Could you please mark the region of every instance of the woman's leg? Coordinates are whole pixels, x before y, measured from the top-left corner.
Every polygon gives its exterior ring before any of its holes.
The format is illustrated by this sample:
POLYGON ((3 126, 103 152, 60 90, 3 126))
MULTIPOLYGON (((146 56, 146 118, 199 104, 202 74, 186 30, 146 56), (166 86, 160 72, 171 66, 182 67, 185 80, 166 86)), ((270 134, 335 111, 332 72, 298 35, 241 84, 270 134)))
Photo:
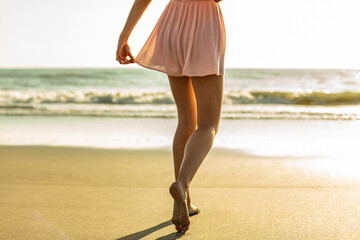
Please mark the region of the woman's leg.
POLYGON ((175 179, 177 179, 180 167, 183 160, 184 152, 185 145, 189 138, 191 134, 195 131, 196 127, 196 101, 194 92, 191 80, 189 77, 178 77, 168 76, 172 93, 176 104, 177 109, 178 121, 177 128, 174 136, 173 143, 173 153, 174 165, 175 179))
POLYGON ((184 159, 177 180, 186 190, 189 187, 190 183, 199 167, 209 151, 213 143, 214 138, 218 130, 221 115, 221 111, 223 95, 223 76, 210 75, 212 76, 192 78, 193 85, 197 103, 197 129, 191 136, 188 141, 185 148, 184 159))
MULTIPOLYGON (((195 131, 196 127, 196 101, 194 92, 191 80, 189 77, 176 77, 168 76, 173 96, 177 107, 178 121, 177 128, 174 136, 173 143, 173 156, 174 164, 175 180, 177 179, 180 167, 183 160, 185 146, 191 134, 195 131)), ((188 198, 187 199, 188 211, 189 215, 199 214, 200 210, 192 204, 190 198, 188 188, 187 193, 188 198)))
POLYGON ((192 77, 192 83, 196 99, 197 111, 197 128, 190 137, 185 146, 184 158, 179 171, 177 179, 170 187, 170 192, 178 206, 178 211, 174 213, 172 221, 180 231, 186 231, 190 223, 186 207, 187 191, 194 176, 212 146, 214 138, 218 130, 221 113, 221 109, 223 96, 223 76, 211 75, 210 76, 200 77, 192 77))

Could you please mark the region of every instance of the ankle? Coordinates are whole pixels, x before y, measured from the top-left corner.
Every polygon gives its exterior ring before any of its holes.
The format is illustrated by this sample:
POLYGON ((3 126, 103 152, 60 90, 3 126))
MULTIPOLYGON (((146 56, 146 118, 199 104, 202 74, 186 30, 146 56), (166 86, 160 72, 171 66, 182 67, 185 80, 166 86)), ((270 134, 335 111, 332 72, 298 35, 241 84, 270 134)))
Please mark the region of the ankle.
POLYGON ((188 193, 189 191, 189 184, 186 183, 186 182, 179 180, 176 181, 184 192, 188 193))

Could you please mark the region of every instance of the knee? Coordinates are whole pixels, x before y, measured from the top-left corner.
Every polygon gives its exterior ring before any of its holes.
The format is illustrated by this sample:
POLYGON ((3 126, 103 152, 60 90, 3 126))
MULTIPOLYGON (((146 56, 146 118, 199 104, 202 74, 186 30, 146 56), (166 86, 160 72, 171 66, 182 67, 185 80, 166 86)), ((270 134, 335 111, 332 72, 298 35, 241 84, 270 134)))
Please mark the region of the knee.
POLYGON ((203 125, 199 125, 198 128, 198 129, 207 131, 211 133, 213 137, 215 137, 218 131, 219 127, 219 125, 209 124, 201 124, 203 125))
POLYGON ((190 134, 194 132, 196 128, 196 123, 194 122, 189 121, 187 122, 179 122, 178 125, 178 129, 185 133, 186 133, 190 134))

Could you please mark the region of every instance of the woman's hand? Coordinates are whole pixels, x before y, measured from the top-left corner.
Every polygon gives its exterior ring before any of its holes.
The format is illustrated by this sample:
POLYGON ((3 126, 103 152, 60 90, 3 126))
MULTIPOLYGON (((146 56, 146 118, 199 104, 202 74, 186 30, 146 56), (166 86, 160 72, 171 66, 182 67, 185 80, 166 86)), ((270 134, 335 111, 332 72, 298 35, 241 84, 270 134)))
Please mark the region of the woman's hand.
POLYGON ((116 60, 121 64, 126 64, 133 63, 135 62, 135 58, 131 54, 129 45, 127 43, 128 37, 129 39, 130 34, 140 18, 148 6, 150 4, 151 0, 135 0, 135 1, 130 11, 129 15, 127 19, 124 27, 119 37, 118 45, 116 53, 116 60))
POLYGON ((116 60, 121 64, 128 64, 133 63, 135 62, 135 58, 132 55, 130 51, 130 48, 126 41, 119 39, 116 54, 116 60))

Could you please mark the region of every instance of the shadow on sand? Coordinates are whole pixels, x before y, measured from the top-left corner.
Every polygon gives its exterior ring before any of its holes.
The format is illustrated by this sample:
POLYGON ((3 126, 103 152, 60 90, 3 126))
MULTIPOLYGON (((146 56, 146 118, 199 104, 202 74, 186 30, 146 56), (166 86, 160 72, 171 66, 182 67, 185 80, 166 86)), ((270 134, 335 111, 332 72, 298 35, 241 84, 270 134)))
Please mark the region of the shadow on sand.
MULTIPOLYGON (((148 235, 154 232, 170 225, 172 225, 172 224, 171 220, 168 220, 157 225, 149 228, 132 234, 116 239, 117 240, 137 240, 147 236, 148 235)), ((174 232, 167 235, 157 238, 157 240, 168 240, 177 239, 181 238, 184 234, 182 233, 174 232)))

